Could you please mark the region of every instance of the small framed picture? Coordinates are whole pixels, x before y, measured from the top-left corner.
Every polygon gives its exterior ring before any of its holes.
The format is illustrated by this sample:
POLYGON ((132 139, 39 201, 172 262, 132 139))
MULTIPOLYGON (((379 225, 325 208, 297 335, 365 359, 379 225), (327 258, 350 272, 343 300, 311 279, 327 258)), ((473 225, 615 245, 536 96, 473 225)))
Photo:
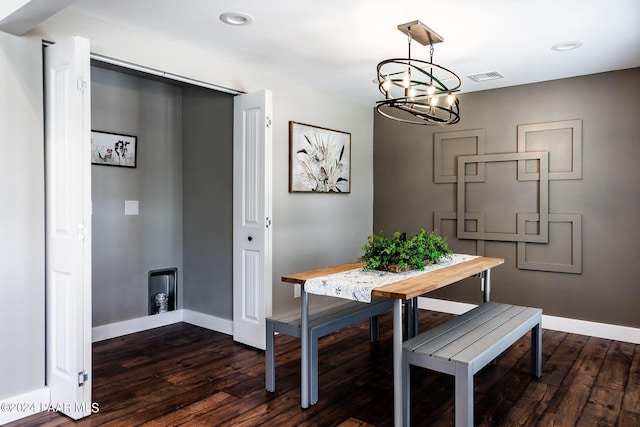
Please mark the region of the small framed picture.
POLYGON ((136 168, 137 152, 137 137, 135 136, 98 131, 91 131, 91 163, 97 165, 118 166, 123 167, 136 168))
POLYGON ((289 121, 289 130, 290 149, 289 156, 290 161, 289 192, 338 193, 350 193, 351 183, 350 169, 351 143, 351 134, 346 132, 338 131, 301 123, 289 121))

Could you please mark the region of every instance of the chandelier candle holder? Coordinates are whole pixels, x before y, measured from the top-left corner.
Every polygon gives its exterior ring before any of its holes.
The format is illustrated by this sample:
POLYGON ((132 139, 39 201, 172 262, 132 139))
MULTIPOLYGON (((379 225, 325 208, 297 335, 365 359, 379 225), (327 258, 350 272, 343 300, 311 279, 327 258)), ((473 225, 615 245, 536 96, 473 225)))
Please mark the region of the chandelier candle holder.
POLYGON ((398 29, 408 36, 408 57, 387 59, 377 65, 378 85, 380 92, 384 95, 384 99, 376 103, 376 110, 383 116, 401 122, 413 124, 443 126, 458 123, 460 119, 459 106, 459 101, 455 94, 461 86, 461 80, 455 73, 443 67, 433 63, 434 44, 442 42, 443 38, 419 21, 417 20, 409 23, 398 25, 398 29), (430 56, 429 61, 411 58, 411 45, 413 40, 430 47, 430 56))

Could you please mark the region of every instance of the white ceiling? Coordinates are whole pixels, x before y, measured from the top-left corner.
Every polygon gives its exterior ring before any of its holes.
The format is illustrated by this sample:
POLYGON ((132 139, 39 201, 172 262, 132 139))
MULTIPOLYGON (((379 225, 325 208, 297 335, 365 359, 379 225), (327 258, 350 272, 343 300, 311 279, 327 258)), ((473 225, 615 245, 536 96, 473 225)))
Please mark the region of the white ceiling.
MULTIPOLYGON (((392 57, 407 57, 407 37, 396 28, 398 24, 420 20, 444 38, 445 42, 435 45, 434 62, 456 72, 462 79, 462 93, 629 68, 640 67, 640 0, 305 0, 79 0, 69 8, 75 12, 136 31, 156 35, 158 39, 169 38, 215 52, 222 52, 264 72, 283 76, 366 105, 373 105, 380 96, 375 83, 377 62, 392 57), (224 12, 244 12, 255 19, 251 26, 237 27, 224 24, 218 18, 224 12), (470 74, 497 70, 505 79, 476 83, 465 76, 470 74), (555 43, 579 40, 584 46, 576 50, 561 52, 550 50, 555 43)), ((428 59, 428 48, 413 43, 412 58, 428 59)))

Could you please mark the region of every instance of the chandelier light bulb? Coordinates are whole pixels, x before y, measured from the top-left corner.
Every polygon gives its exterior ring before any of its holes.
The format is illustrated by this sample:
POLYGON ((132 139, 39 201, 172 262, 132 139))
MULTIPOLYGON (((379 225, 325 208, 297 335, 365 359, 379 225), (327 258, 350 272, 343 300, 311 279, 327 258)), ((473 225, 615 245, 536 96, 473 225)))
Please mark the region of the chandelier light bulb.
POLYGON ((455 98, 456 99, 454 95, 453 94, 449 94, 447 98, 447 101, 450 108, 455 102, 455 98))
POLYGON ((434 86, 433 85, 429 85, 427 89, 427 93, 428 95, 432 95, 434 94, 436 90, 434 86))
POLYGON ((382 84, 382 88, 386 91, 384 92, 389 92, 391 85, 391 81, 387 75, 384 80, 382 84))
POLYGON ((409 89, 408 96, 412 101, 415 98, 416 94, 416 89, 413 87, 412 87, 409 89))
POLYGON ((436 97, 432 97, 430 101, 430 105, 433 107, 437 106, 438 104, 438 98, 436 97))
POLYGON ((403 77, 402 82, 403 80, 403 85, 405 88, 409 88, 411 79, 410 74, 411 73, 407 70, 404 74, 403 77))

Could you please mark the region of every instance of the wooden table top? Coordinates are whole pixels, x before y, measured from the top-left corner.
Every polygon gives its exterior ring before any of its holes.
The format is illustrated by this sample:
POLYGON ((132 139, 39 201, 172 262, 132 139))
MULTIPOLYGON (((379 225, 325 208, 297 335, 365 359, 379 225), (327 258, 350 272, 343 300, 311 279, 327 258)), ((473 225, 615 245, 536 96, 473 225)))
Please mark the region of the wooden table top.
MULTIPOLYGON (((480 257, 423 274, 373 289, 372 296, 379 296, 407 300, 446 286, 505 263, 503 258, 480 257)), ((281 280, 288 283, 303 285, 309 279, 355 269, 364 267, 365 261, 324 268, 283 276, 281 280)))

